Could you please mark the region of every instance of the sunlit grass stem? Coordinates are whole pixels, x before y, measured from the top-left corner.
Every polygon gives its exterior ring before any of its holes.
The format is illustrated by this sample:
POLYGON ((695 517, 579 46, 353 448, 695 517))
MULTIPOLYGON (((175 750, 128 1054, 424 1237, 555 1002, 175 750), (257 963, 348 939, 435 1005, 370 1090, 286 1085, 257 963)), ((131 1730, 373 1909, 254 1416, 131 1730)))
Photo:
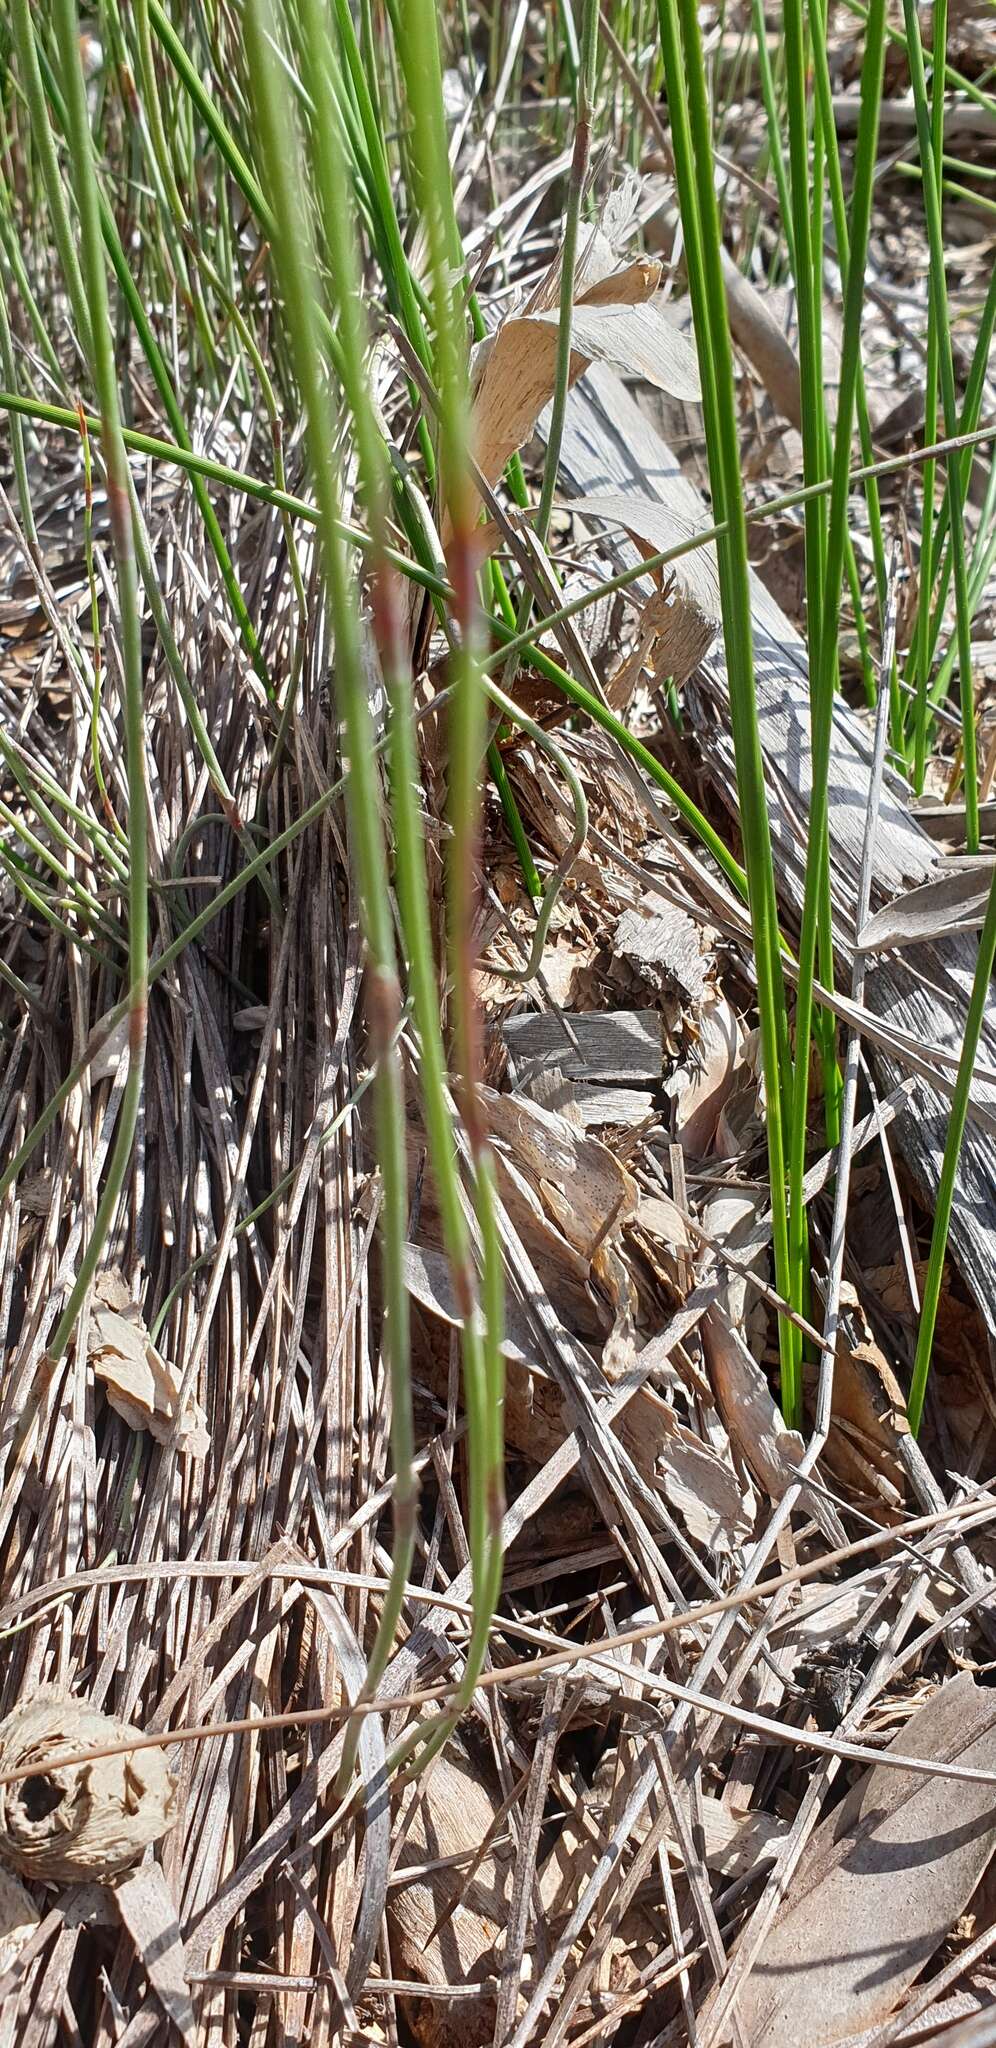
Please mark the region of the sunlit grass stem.
MULTIPOLYGON (((813 1015, 813 985, 819 948, 821 915, 828 890, 830 773, 833 709, 838 680, 838 621, 848 519, 850 450, 860 359, 865 260, 869 235, 884 63, 885 0, 871 0, 861 78, 861 103, 855 160, 841 354, 841 370, 833 455, 831 496, 825 538, 824 582, 816 628, 810 639, 811 758, 812 767, 796 1009, 796 1051, 789 1145, 790 1245, 795 1273, 804 1269, 808 1242, 804 1186, 806 1165, 810 1034, 813 1015)), ((822 1064, 825 1089, 839 1078, 835 1056, 822 1064)), ((835 1021, 826 1011, 827 1035, 835 1037, 835 1021)), ((826 962, 821 962, 821 980, 830 987, 826 962)))
MULTIPOLYGON (((460 1710, 469 1702, 486 1653, 502 1572, 501 1536, 504 1496, 503 1262, 494 1208, 493 1165, 479 1091, 481 1060, 479 1007, 475 987, 482 775, 486 730, 486 701, 481 670, 483 651, 474 540, 478 501, 471 474, 467 334, 462 291, 462 254, 454 216, 435 8, 426 0, 410 0, 398 16, 398 49, 410 110, 409 147, 428 254, 434 329, 434 371, 439 400, 439 480, 455 636, 449 663, 453 694, 447 726, 450 842, 447 861, 447 932, 458 1099, 469 1150, 481 1259, 480 1347, 466 1341, 472 1330, 465 1322, 464 1370, 469 1429, 470 1496, 469 1535, 473 1571, 474 1613, 459 1696, 460 1710)), ((445 1716, 427 1736, 420 1758, 423 1765, 445 1739, 449 1724, 445 1716)))
MULTIPOLYGON (((938 372, 946 433, 957 431, 958 412, 948 300, 937 141, 927 89, 919 16, 914 0, 902 0, 918 136, 929 255, 929 289, 934 312, 938 372)), ((966 847, 969 853, 977 852, 980 845, 975 710, 972 678, 971 617, 964 524, 964 497, 960 462, 955 461, 948 466, 948 494, 955 600, 961 718, 966 847)), ((924 514, 924 531, 933 517, 933 508, 928 504, 924 514)), ((943 51, 937 51, 934 62, 943 61, 943 51)), ((922 600, 929 604, 929 591, 922 600)))
POLYGON ((128 792, 128 1069, 103 1188, 70 1294, 61 1314, 49 1348, 54 1359, 64 1356, 81 1308, 107 1243, 129 1166, 142 1097, 148 1006, 148 859, 141 617, 129 493, 128 460, 122 435, 111 308, 108 295, 97 186, 75 0, 56 0, 55 10, 79 227, 79 253, 89 308, 90 367, 99 409, 108 506, 118 588, 124 704, 125 757, 128 792))
MULTIPOLYGON (((714 509, 725 526, 718 543, 721 596, 740 807, 756 963, 777 1285, 791 1300, 783 1122, 790 1082, 785 991, 780 958, 777 910, 754 678, 750 589, 730 337, 720 252, 720 231, 713 178, 712 141, 701 39, 694 0, 657 0, 679 198, 702 387, 714 509)), ((799 1354, 794 1327, 781 1318, 779 1330, 783 1407, 788 1419, 797 1418, 802 1404, 799 1354)))
POLYGON ((996 958, 996 874, 994 870, 986 914, 981 935, 954 1092, 948 1112, 942 1166, 935 1206, 928 1266, 923 1285, 920 1320, 908 1406, 909 1422, 915 1436, 920 1432, 943 1277, 946 1250, 954 1202, 956 1178, 974 1072, 974 1066, 991 991, 993 969, 996 958))
MULTIPOLYGON (((482 1373, 473 1250, 463 1204, 453 1120, 447 1096, 446 1067, 440 1018, 439 984, 432 940, 423 834, 417 793, 419 772, 410 663, 404 638, 400 578, 388 559, 389 478, 383 439, 370 397, 368 366, 369 338, 363 309, 360 267, 347 201, 347 171, 334 125, 316 122, 312 138, 314 179, 335 302, 345 394, 356 438, 361 494, 370 527, 371 621, 390 702, 389 752, 395 883, 419 1045, 418 1076, 430 1156, 456 1298, 463 1306, 462 1343, 471 1378, 482 1373)), ((321 105, 323 81, 332 56, 319 0, 302 0, 300 60, 313 102, 321 105)), ((404 1586, 395 1556, 376 1641, 369 1654, 363 1697, 372 1696, 391 1648, 404 1586)), ((338 1781, 339 1795, 345 1791, 353 1763, 358 1725, 346 1740, 338 1781)))
POLYGON ((244 21, 259 147, 274 215, 273 256, 283 294, 285 319, 305 411, 334 653, 335 699, 343 720, 348 760, 347 805, 359 879, 361 913, 367 946, 366 1011, 372 1064, 376 1151, 382 1179, 381 1234, 384 1308, 382 1345, 388 1368, 391 1403, 390 1430, 394 1475, 394 1551, 389 1609, 382 1618, 385 1644, 392 1640, 414 1545, 417 1502, 409 1345, 409 1306, 404 1269, 407 1205, 406 1119, 398 1040, 401 1000, 374 738, 361 650, 359 614, 340 528, 340 497, 336 423, 321 354, 315 254, 304 209, 301 179, 302 140, 280 56, 280 22, 271 0, 248 0, 244 21))

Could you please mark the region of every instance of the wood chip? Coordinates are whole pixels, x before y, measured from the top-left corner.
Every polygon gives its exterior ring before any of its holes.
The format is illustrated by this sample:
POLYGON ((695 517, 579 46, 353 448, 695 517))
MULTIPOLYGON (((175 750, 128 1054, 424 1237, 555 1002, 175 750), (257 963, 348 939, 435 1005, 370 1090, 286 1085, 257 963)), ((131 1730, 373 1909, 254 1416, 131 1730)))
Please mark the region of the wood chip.
POLYGON ((658 972, 662 984, 672 984, 692 1003, 702 1003, 709 989, 708 960, 703 954, 699 927, 677 905, 662 905, 659 898, 647 898, 642 905, 625 910, 618 921, 613 937, 613 949, 655 979, 658 972))
POLYGON ((557 1015, 523 1015, 505 1020, 503 1034, 510 1054, 520 1068, 557 1066, 568 1079, 605 1084, 613 1082, 631 1086, 659 1084, 663 1067, 661 1019, 655 1010, 596 1013, 571 1012, 567 1016, 571 1039, 557 1015))

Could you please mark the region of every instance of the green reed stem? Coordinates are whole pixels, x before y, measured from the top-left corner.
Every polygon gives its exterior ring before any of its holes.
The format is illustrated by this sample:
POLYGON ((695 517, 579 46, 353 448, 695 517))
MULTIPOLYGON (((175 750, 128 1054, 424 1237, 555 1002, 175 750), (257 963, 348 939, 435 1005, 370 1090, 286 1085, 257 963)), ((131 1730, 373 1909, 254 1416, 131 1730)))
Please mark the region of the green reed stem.
POLYGON ((129 494, 128 459, 122 435, 115 362, 114 335, 105 274, 98 191, 79 41, 80 25, 74 0, 56 0, 55 13, 79 226, 80 259, 89 309, 90 367, 99 404, 108 507, 118 588, 124 697, 124 717, 128 795, 128 1070, 112 1149, 92 1229, 80 1258, 76 1277, 50 1344, 50 1355, 57 1360, 65 1355, 81 1308, 104 1251, 124 1185, 136 1131, 143 1087, 148 995, 148 911, 147 818, 141 620, 129 494))
MULTIPOLYGON (((729 327, 721 264, 720 228, 713 179, 712 141, 701 39, 694 0, 657 0, 681 216, 702 386, 713 503, 725 529, 718 542, 720 583, 740 809, 757 975, 777 1286, 791 1301, 783 1119, 789 1081, 786 1005, 779 946, 777 910, 754 679, 749 574, 729 327)), ((779 1319, 783 1410, 793 1420, 801 1411, 801 1372, 793 1325, 779 1319)))
POLYGON ((562 235, 559 313, 554 389, 536 528, 540 543, 546 544, 557 482, 570 378, 571 332, 581 211, 591 146, 598 26, 598 0, 583 0, 582 9, 574 143, 562 235))
POLYGON ((996 949, 996 874, 995 870, 982 932, 953 1096, 950 1104, 941 1173, 936 1200, 929 1258, 923 1289, 919 1330, 907 1414, 915 1436, 921 1425, 941 1288, 960 1152, 968 1110, 975 1062, 990 992, 996 949))
POLYGON ((336 700, 343 718, 348 756, 347 805, 359 879, 361 913, 367 946, 366 1009, 372 1063, 375 1136, 383 1193, 380 1224, 385 1312, 382 1337, 390 1384, 395 1533, 394 1571, 378 1651, 382 1667, 394 1635, 414 1543, 417 1498, 411 1395, 408 1298, 404 1270, 407 1206, 406 1116, 398 1037, 401 1002, 373 733, 363 665, 359 611, 341 534, 337 426, 321 353, 316 258, 304 207, 301 175, 302 141, 287 79, 278 54, 281 24, 271 0, 248 0, 243 20, 258 139, 274 216, 272 253, 283 292, 285 320, 305 412, 330 619, 335 641, 334 668, 336 700))
MULTIPOLYGON (((938 367, 946 433, 957 432, 958 412, 948 304, 940 184, 935 153, 935 136, 927 91, 920 23, 915 0, 903 0, 908 56, 918 132, 930 267, 930 294, 934 303, 938 367)), ((978 780, 971 647, 971 612, 966 557, 961 464, 957 460, 948 467, 948 491, 955 597, 962 736, 966 847, 971 854, 979 850, 978 780)), ((925 512, 925 527, 933 512, 929 506, 925 512)))
MULTIPOLYGON (((861 103, 855 157, 842 342, 841 373, 833 457, 831 500, 827 525, 825 578, 818 618, 818 638, 811 637, 810 676, 812 777, 796 1004, 796 1051, 789 1145, 790 1250, 796 1276, 806 1269, 808 1246, 805 1194, 810 1037, 813 1017, 814 982, 829 875, 829 794, 833 709, 838 679, 838 619, 847 533, 850 449, 860 357, 865 265, 870 224, 884 66, 885 0, 871 0, 861 78, 861 103)), ((835 1054, 823 1066, 824 1089, 836 1088, 833 1104, 827 1102, 827 1133, 839 1125, 839 1074, 835 1054)), ((831 988, 832 945, 828 960, 821 961, 821 981, 831 988)), ((835 1040, 835 1020, 827 1010, 827 1037, 835 1040)))
MULTIPOLYGON (((935 465, 928 461, 923 470, 923 502, 917 612, 912 659, 914 698, 913 790, 921 795, 925 783, 929 709, 929 686, 932 655, 930 631, 934 568, 938 553, 939 523, 935 526, 935 465)), ((941 180, 944 114, 943 59, 946 41, 947 0, 935 0, 933 25, 934 49, 931 79, 931 138, 936 179, 941 180), (938 48, 941 54, 941 71, 939 76, 938 48)), ((929 442, 936 437, 938 410, 939 340, 938 322, 939 310, 936 292, 928 293, 924 433, 929 442)))
MULTIPOLYGON (((118 281, 120 290, 177 442, 189 451, 190 439, 166 362, 123 249, 114 216, 99 187, 94 166, 93 173, 100 222, 104 244, 118 281)), ((257 673, 267 689, 271 688, 262 652, 211 499, 197 470, 191 470, 192 487, 212 553, 215 557, 240 633, 257 673)), ((60 127, 67 133, 68 109, 43 52, 38 52, 48 98, 60 127)), ((82 308, 73 311, 84 335, 87 331, 84 293, 82 308)))
MULTIPOLYGON (((389 748, 396 885, 420 1053, 418 1069, 430 1157, 456 1298, 463 1306, 461 1337, 466 1371, 469 1350, 471 1379, 479 1370, 473 1250, 463 1205, 453 1123, 448 1101, 437 975, 433 951, 423 833, 417 795, 419 773, 412 681, 398 574, 388 563, 389 474, 383 437, 371 402, 367 361, 369 340, 363 306, 360 265, 347 203, 348 179, 338 135, 331 123, 316 123, 313 136, 314 182, 333 284, 345 393, 356 439, 361 492, 371 533, 372 623, 391 706, 389 748)), ((386 1663, 400 1614, 411 1557, 396 1547, 377 1636, 369 1656, 361 1700, 372 1696, 386 1663)), ((319 0, 302 0, 302 72, 317 105, 332 57, 319 0)), ((352 1773, 360 1724, 356 1722, 347 1736, 337 1780, 338 1796, 344 1793, 352 1773)))
POLYGON ((443 1744, 454 1717, 468 1705, 485 1658, 502 1572, 501 1530, 504 1496, 503 1262, 494 1209, 493 1166, 478 1090, 481 1060, 479 1011, 474 987, 482 766, 485 744, 486 701, 481 670, 481 625, 476 586, 474 530, 478 505, 470 465, 467 342, 462 293, 462 251, 453 209, 435 8, 429 0, 410 0, 398 16, 397 41, 411 119, 409 142, 418 205, 426 240, 435 331, 434 380, 438 391, 441 496, 456 637, 451 657, 452 705, 448 721, 450 842, 447 864, 447 921, 458 1095, 473 1175, 474 1204, 481 1247, 482 1328, 470 1310, 465 1319, 464 1378, 469 1430, 469 1542, 473 1574, 473 1619, 463 1674, 452 1715, 443 1716, 421 1750, 421 1765, 443 1744))

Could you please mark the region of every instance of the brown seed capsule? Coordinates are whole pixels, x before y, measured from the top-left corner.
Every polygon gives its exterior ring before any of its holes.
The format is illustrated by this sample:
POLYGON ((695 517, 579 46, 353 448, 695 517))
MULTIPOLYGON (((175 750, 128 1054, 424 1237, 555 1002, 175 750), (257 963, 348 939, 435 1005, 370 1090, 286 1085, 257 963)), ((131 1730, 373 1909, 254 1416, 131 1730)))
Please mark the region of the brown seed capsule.
POLYGON ((43 1687, 31 1698, 20 1703, 0 1726, 0 1775, 27 1765, 36 1765, 29 1775, 0 1787, 0 1858, 28 1877, 68 1882, 103 1881, 134 1863, 146 1845, 168 1832, 177 1818, 175 1780, 160 1749, 149 1749, 78 1764, 47 1762, 66 1753, 118 1743, 142 1732, 127 1723, 90 1708, 58 1687, 43 1687))

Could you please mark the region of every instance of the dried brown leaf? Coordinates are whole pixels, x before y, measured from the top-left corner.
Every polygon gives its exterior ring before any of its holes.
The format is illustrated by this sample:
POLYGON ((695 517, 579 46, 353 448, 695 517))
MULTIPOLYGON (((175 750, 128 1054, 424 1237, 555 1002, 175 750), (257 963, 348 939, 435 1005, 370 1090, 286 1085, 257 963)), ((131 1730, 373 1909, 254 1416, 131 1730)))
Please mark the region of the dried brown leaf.
POLYGON ((710 1378, 725 1426, 771 1500, 781 1499, 788 1485, 796 1481, 805 1446, 798 1432, 788 1428, 770 1391, 765 1375, 718 1305, 706 1311, 701 1327, 710 1378))
MULTIPOLYGON (((717 563, 713 544, 703 544, 667 565, 665 585, 645 609, 642 622, 651 645, 641 653, 641 660, 650 659, 658 679, 672 679, 680 686, 705 657, 719 629, 721 610, 717 563)), ((598 493, 585 496, 577 505, 583 515, 608 520, 624 528, 647 556, 672 549, 694 539, 698 529, 686 518, 658 500, 627 493, 598 493)))
MULTIPOLYGON (((751 2048, 795 2048, 801 2042, 824 2048, 886 2018, 949 1933, 970 1900, 996 1844, 996 1813, 992 1785, 873 1766, 814 1834, 739 2004, 740 2021, 751 2048)), ((996 1766, 996 1695, 965 1673, 940 1688, 903 1728, 892 1746, 903 1755, 991 1770, 996 1766)))
MULTIPOLYGON (((120 1274, 107 1272, 95 1284, 96 1301, 90 1318, 88 1360, 96 1378, 104 1384, 110 1405, 136 1430, 147 1430, 159 1441, 169 1441, 176 1425, 182 1377, 176 1367, 157 1350, 120 1274)), ((204 1458, 209 1447, 205 1413, 190 1395, 181 1410, 177 1444, 189 1457, 204 1458)))
MULTIPOLYGON (((739 1817, 731 1813, 716 1796, 704 1794, 701 1802, 702 1848, 707 1867, 731 1881, 755 1872, 762 1863, 771 1861, 788 1831, 788 1823, 761 1810, 739 1817)), ((593 1783, 589 1830, 584 1830, 570 1817, 548 1855, 541 1874, 540 1887, 545 1912, 554 1920, 565 1917, 572 1910, 592 1860, 592 1835, 603 1830, 618 1763, 617 1752, 612 1747, 600 1761, 593 1783)), ((643 1842, 651 1824, 645 1813, 633 1829, 633 1841, 643 1842)), ((673 1835, 666 1840, 670 1858, 680 1864, 682 1850, 673 1835)))
MULTIPOLYGON (((461 1317, 450 1264, 443 1253, 406 1243, 402 1250, 406 1284, 409 1291, 422 1307, 453 1327, 460 1327, 461 1317)), ((505 1305, 502 1350, 506 1358, 519 1364, 535 1363, 536 1346, 531 1334, 528 1321, 514 1301, 508 1300, 505 1305)))
MULTIPOLYGON (((482 348, 480 376, 473 408, 473 438, 477 461, 488 483, 494 483, 509 459, 528 439, 555 386, 558 343, 559 307, 511 316, 482 348)), ((619 274, 620 299, 609 299, 613 279, 600 280, 573 309, 570 381, 575 382, 592 361, 603 361, 692 402, 699 397, 697 362, 691 344, 672 324, 662 306, 652 300, 634 301, 633 292, 651 273, 638 264, 619 274)))
POLYGON ((668 1427, 658 1448, 657 1469, 661 1485, 672 1507, 681 1517, 693 1541, 702 1545, 710 1556, 725 1555, 739 1548, 752 1531, 755 1518, 755 1501, 749 1481, 742 1485, 728 1456, 720 1455, 675 1418, 671 1409, 668 1427))
MULTIPOLYGON (((593 292, 574 305, 571 324, 572 350, 587 361, 604 361, 626 375, 637 376, 687 403, 697 402, 700 396, 697 360, 692 345, 669 318, 662 303, 654 300, 610 302, 611 278, 596 288, 598 297, 593 292)), ((557 330, 559 326, 559 309, 532 316, 557 330)))
POLYGON ((599 1246, 618 1234, 624 1223, 636 1214, 639 1198, 635 1181, 606 1145, 559 1114, 517 1095, 502 1095, 486 1089, 484 1093, 490 1127, 498 1144, 506 1146, 518 1165, 532 1177, 548 1209, 573 1247, 585 1257, 595 1258, 599 1246))
POLYGON ((612 271, 581 289, 577 295, 577 304, 588 306, 606 304, 624 305, 641 303, 652 297, 660 284, 662 276, 662 266, 656 259, 640 257, 621 270, 612 271))
MULTIPOLYGON (((453 1744, 426 1774, 398 1860, 396 1879, 388 1893, 387 1916, 396 1966, 403 1975, 438 1990, 451 1986, 457 1989, 497 1974, 496 1943, 507 1922, 512 1884, 509 1851, 484 1849, 498 1816, 501 1802, 480 1769, 453 1744), (406 1867, 418 1866, 418 1874, 405 1879, 406 1867)), ((454 2043, 490 2040, 494 2022, 494 1994, 483 1989, 479 2000, 460 1999, 450 2007, 438 1997, 409 2003, 409 2016, 416 2038, 427 2048, 454 2048, 454 2043)))
POLYGON ((982 856, 967 866, 945 873, 895 899, 866 923, 858 935, 857 950, 863 952, 879 951, 926 942, 947 935, 953 930, 972 930, 982 925, 993 881, 994 861, 993 856, 982 856))
POLYGON ((714 1140, 721 1110, 730 1094, 741 1055, 740 1027, 736 1012, 726 998, 718 994, 713 1001, 702 1006, 697 1016, 699 1043, 694 1057, 668 1085, 675 1100, 675 1127, 685 1151, 694 1156, 701 1156, 708 1152, 714 1140))

